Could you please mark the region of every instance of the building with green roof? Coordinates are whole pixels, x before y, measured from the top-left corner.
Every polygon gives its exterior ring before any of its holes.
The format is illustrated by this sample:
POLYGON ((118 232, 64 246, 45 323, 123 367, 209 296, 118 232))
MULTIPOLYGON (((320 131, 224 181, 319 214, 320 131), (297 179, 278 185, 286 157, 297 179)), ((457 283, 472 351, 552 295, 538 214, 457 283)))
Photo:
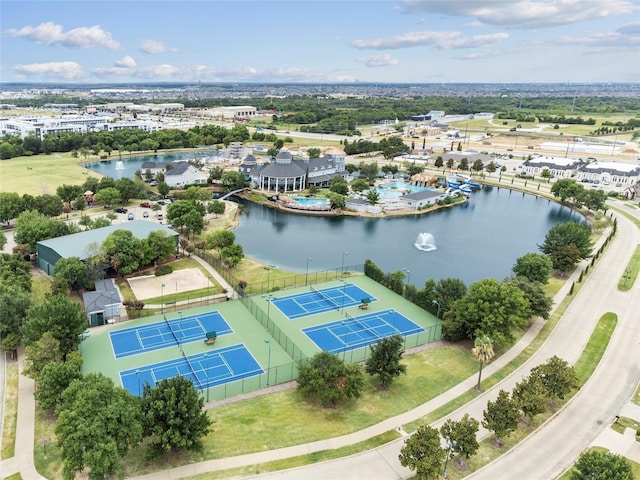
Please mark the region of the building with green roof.
POLYGON ((179 243, 179 234, 166 226, 155 222, 140 220, 135 220, 110 226, 37 242, 36 247, 38 267, 52 277, 54 273, 54 265, 61 258, 77 257, 82 260, 86 260, 92 257, 96 252, 96 246, 100 246, 110 234, 117 230, 129 230, 137 238, 141 240, 147 238, 150 233, 156 231, 162 231, 175 239, 176 249, 179 243))

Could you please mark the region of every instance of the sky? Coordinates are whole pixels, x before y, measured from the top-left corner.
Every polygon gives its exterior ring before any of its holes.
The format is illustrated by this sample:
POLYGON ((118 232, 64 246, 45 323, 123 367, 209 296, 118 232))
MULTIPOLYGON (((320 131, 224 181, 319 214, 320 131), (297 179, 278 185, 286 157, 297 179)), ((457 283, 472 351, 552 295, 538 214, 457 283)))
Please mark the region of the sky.
POLYGON ((370 0, 334 1, 324 0, 248 1, 176 0, 0 1, 0 82, 130 83, 157 82, 376 83, 535 83, 640 82, 640 0, 370 0))

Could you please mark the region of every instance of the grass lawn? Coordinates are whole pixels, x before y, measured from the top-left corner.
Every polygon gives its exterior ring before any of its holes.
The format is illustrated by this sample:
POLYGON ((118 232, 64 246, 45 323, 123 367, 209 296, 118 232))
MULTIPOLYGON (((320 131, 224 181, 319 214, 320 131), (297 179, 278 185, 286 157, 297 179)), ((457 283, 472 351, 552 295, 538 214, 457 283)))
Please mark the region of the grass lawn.
POLYGON ((55 153, 48 155, 37 155, 26 157, 18 157, 0 162, 0 177, 12 180, 0 183, 0 192, 15 192, 21 195, 26 193, 36 196, 46 193, 55 195, 57 187, 63 184, 82 185, 88 177, 93 176, 98 178, 102 176, 85 168, 81 164, 91 160, 95 161, 97 157, 91 156, 86 160, 82 158, 73 158, 70 152, 67 153, 55 153))
MULTIPOLYGON (((633 474, 633 478, 640 478, 640 464, 628 459, 627 460, 631 465, 633 474)), ((575 471, 574 466, 568 470, 561 476, 557 480, 571 480, 573 472, 575 471)), ((602 452, 608 452, 608 450, 604 448, 600 447, 593 447, 588 451, 592 450, 602 452)))
MULTIPOLYGON (((15 442, 17 418, 18 386, 18 365, 15 360, 7 361, 6 372, 6 390, 4 396, 4 415, 2 421, 2 443, 1 458, 6 459, 15 456, 15 442)), ((2 355, 7 355, 3 351, 2 355)))
MULTIPOLYGON (((317 403, 303 401, 295 389, 230 404, 210 411, 213 432, 204 438, 204 454, 185 454, 177 458, 170 457, 164 460, 165 464, 145 462, 143 449, 136 449, 127 458, 127 474, 131 476, 174 466, 205 460, 256 452, 330 438, 359 430, 416 407, 452 387, 477 371, 477 364, 465 349, 447 345, 404 357, 404 362, 407 366, 407 374, 396 381, 388 391, 378 391, 376 382, 371 382, 361 398, 336 409, 321 408, 317 403)), ((340 456, 346 454, 340 449, 340 456)))

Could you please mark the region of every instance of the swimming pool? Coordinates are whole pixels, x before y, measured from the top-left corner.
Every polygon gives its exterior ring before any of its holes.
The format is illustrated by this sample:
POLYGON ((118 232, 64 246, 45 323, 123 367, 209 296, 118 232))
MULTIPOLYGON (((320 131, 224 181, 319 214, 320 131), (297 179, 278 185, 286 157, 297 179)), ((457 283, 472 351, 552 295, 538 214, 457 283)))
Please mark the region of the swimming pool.
POLYGON ((319 198, 313 198, 295 197, 291 197, 291 199, 298 203, 302 205, 313 205, 324 206, 329 205, 329 201, 327 199, 319 198))

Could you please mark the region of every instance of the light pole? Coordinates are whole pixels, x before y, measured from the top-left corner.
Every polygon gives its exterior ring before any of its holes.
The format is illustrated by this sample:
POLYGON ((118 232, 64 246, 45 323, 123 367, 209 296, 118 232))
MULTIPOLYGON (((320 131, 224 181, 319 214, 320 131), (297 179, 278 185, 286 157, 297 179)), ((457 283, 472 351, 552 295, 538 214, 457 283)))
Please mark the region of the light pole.
POLYGON ((161 314, 163 314, 164 300, 164 289, 165 285, 163 282, 161 285, 161 314))
POLYGON ((268 274, 267 287, 266 291, 269 292, 270 288, 270 278, 271 270, 275 268, 278 268, 274 265, 270 264, 267 268, 268 274))
POLYGON ((445 437, 447 448, 445 461, 443 473, 443 478, 447 479, 447 467, 449 458, 451 455, 452 449, 456 446, 456 442, 455 440, 451 441, 448 435, 447 437, 445 437))
POLYGON ((405 268, 403 268, 402 271, 406 273, 407 277, 407 285, 410 284, 410 277, 411 273, 409 269, 405 268))
POLYGON ((436 318, 439 319, 440 309, 440 303, 436 300, 432 300, 432 304, 437 305, 437 313, 436 318))
POLYGON ((267 316, 270 321, 270 304, 273 296, 270 294, 266 294, 268 295, 262 295, 261 298, 265 300, 267 303, 267 316))
POLYGON ((271 345, 269 339, 266 339, 263 341, 267 344, 268 348, 268 358, 267 377, 267 386, 269 386, 270 382, 270 372, 271 352, 271 345))
POLYGON ((137 368, 136 373, 138 384, 138 395, 140 398, 141 394, 141 390, 140 375, 140 370, 138 369, 137 368))
POLYGON ((344 266, 345 256, 349 255, 348 254, 346 251, 342 253, 342 260, 341 271, 341 275, 344 275, 344 266))
POLYGON ((344 362, 346 355, 346 351, 348 344, 348 340, 347 325, 345 321, 343 321, 341 322, 344 328, 344 336, 343 345, 344 343, 343 352, 343 362, 344 362))
POLYGON ((313 260, 312 259, 311 257, 308 257, 306 263, 306 269, 305 282, 305 286, 308 285, 308 280, 309 262, 313 260))
POLYGON ((206 377, 206 394, 207 404, 209 401, 209 377, 208 372, 209 364, 208 357, 208 353, 204 353, 204 357, 206 360, 206 367, 205 371, 206 377))
POLYGON ((341 308, 341 312, 345 311, 344 310, 345 295, 346 285, 344 279, 340 279, 340 282, 342 282, 342 297, 341 308))

